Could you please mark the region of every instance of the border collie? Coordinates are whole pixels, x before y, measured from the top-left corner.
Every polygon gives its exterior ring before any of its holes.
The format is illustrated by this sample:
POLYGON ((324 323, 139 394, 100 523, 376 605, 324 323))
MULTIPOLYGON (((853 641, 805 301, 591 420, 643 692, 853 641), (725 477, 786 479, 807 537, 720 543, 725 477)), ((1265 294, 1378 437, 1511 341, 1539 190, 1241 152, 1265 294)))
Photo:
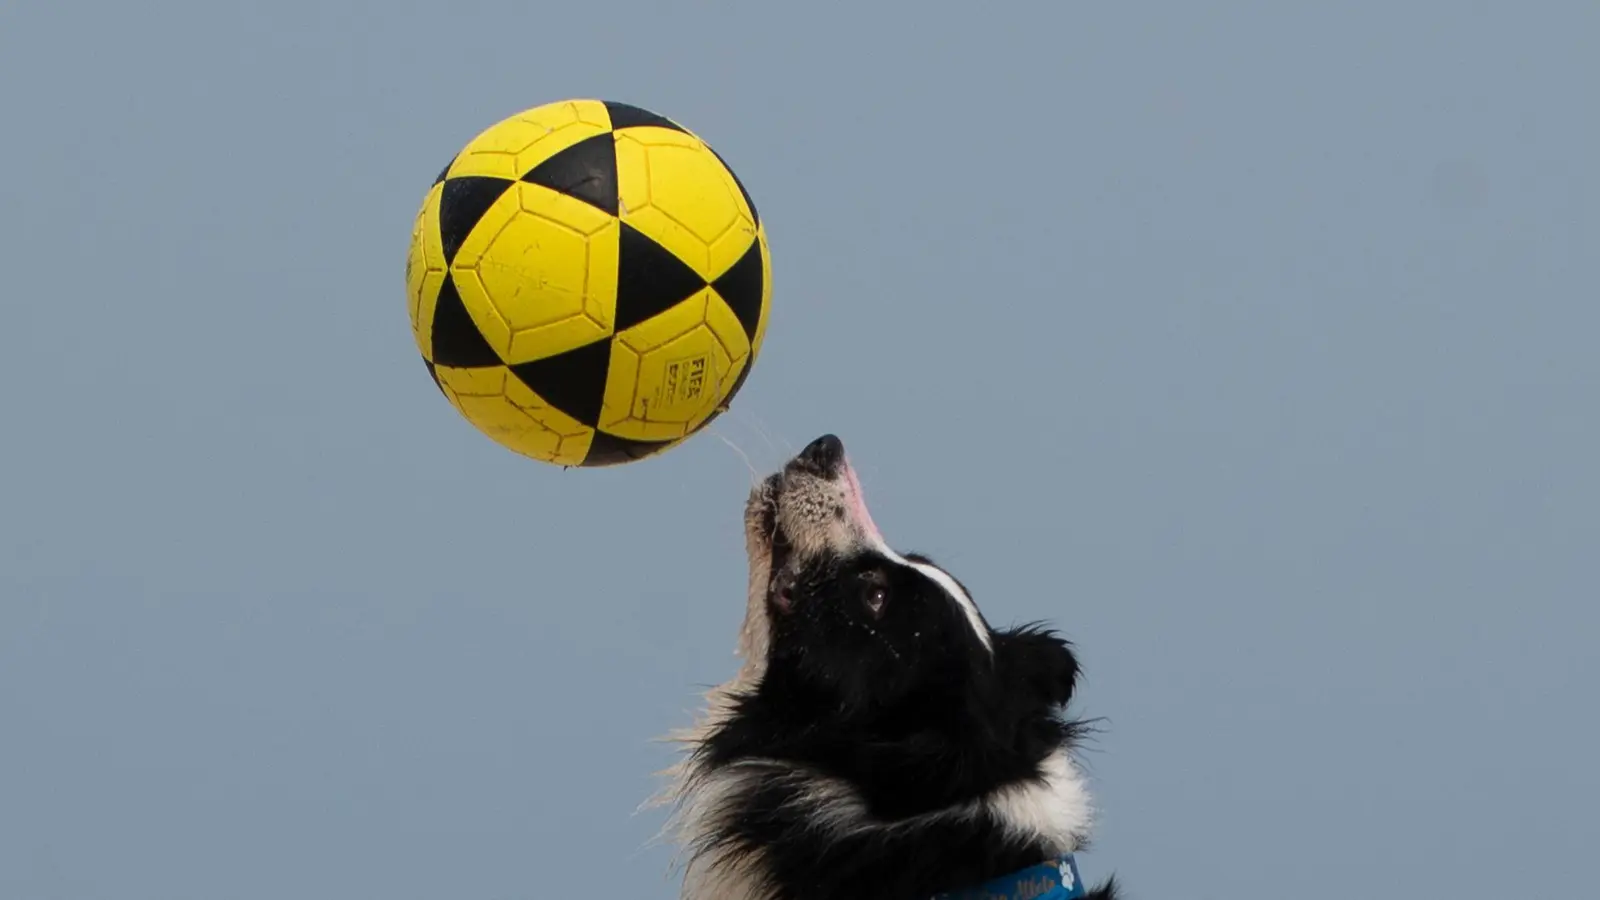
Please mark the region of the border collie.
MULTIPOLYGON (((673 736, 686 748, 664 799, 673 804, 672 835, 684 850, 682 896, 688 900, 928 900, 1044 864, 1054 866, 1085 846, 1091 823, 1091 803, 1072 751, 1085 726, 1064 716, 1080 669, 1067 641, 1038 626, 993 629, 958 580, 924 556, 892 550, 872 520, 839 438, 825 434, 752 490, 744 512, 749 571, 748 604, 737 647, 743 663, 735 678, 709 692, 706 708, 694 726, 673 736)), ((1079 885, 1070 896, 1117 900, 1112 878, 1089 890, 1079 885)))

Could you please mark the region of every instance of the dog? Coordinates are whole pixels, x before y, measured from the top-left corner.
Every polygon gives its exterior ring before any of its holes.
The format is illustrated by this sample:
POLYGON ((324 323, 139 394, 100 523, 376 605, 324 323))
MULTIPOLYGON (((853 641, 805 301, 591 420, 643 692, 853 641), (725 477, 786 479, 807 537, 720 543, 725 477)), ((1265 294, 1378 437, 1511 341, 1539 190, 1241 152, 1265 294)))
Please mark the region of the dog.
MULTIPOLYGON (((737 645, 742 664, 733 678, 710 692, 697 722, 672 736, 684 750, 662 798, 673 806, 668 833, 682 847, 683 900, 930 900, 1068 856, 1085 847, 1093 818, 1090 797, 1073 753, 1087 725, 1064 716, 1080 672, 1070 643, 1041 625, 993 629, 960 581, 925 556, 892 550, 874 523, 840 439, 824 434, 751 491, 744 511, 749 565, 748 602, 737 645)), ((1119 900, 1115 877, 1070 894, 1096 900, 1119 900)))

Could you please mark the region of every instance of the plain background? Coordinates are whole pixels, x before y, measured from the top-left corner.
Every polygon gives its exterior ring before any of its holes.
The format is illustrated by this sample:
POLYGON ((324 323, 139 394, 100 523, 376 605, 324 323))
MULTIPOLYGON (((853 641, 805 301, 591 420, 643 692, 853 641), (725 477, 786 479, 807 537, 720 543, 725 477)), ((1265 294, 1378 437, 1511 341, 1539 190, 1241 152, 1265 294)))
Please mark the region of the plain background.
POLYGON ((623 470, 561 472, 506 453, 458 419, 430 384, 409 335, 401 278, 411 217, 438 168, 476 131, 519 109, 575 95, 625 100, 674 116, 712 141, 746 182, 771 229, 777 284, 771 337, 721 433, 764 469, 824 430, 844 436, 886 533, 949 564, 998 623, 1048 617, 1079 642, 1088 674, 1077 710, 1107 719, 1087 758, 1104 816, 1085 874, 1120 873, 1134 898, 1573 897, 1590 892, 1600 778, 1597 713, 1600 217, 1600 7, 1592 2, 859 4, 46 2, 0 3, 0 260, 5 275, 0 436, 0 898, 7 900, 506 900, 555 896, 670 897, 669 848, 648 845, 662 817, 636 811, 672 755, 652 738, 685 721, 702 688, 729 675, 744 578, 738 514, 750 473, 716 435, 623 470))

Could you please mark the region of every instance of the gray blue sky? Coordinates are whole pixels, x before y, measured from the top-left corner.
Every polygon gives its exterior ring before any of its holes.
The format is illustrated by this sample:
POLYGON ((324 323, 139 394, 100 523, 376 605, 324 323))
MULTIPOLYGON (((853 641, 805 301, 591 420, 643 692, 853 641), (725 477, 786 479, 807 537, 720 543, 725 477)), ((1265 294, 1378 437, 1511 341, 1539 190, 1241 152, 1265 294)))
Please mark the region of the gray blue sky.
POLYGON ((777 290, 765 354, 720 432, 765 467, 824 430, 846 439, 886 533, 952 567, 996 620, 1054 619, 1079 643, 1088 672, 1079 711, 1108 719, 1088 758, 1105 815, 1087 876, 1118 872, 1137 897, 1270 898, 1577 896, 1585 892, 1600 797, 1596 570, 1600 473, 1598 6, 1591 2, 1011 4, 685 4, 277 2, 49 3, 0 4, 0 260, 6 273, 0 472, 0 897, 17 900, 517 900, 604 886, 596 896, 671 896, 656 814, 634 814, 671 755, 651 738, 684 721, 701 688, 728 675, 744 577, 738 513, 749 473, 713 435, 624 470, 562 472, 510 455, 460 421, 430 384, 408 332, 401 277, 411 216, 436 171, 469 136, 507 113, 571 95, 625 100, 674 116, 712 141, 750 187, 771 231, 777 290))

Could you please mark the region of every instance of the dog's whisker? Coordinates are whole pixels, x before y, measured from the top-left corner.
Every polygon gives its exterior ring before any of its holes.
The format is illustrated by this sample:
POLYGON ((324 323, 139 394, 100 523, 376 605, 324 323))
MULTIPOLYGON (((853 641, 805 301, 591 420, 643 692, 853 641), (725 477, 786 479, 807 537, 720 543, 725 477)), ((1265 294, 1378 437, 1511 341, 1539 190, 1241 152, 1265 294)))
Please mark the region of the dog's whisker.
POLYGON ((727 445, 743 462, 749 471, 752 489, 760 483, 760 474, 746 452, 720 430, 714 427, 710 427, 706 431, 727 445))
POLYGON ((762 419, 753 412, 743 411, 740 414, 753 431, 757 433, 766 444, 770 452, 776 456, 791 456, 796 452, 793 444, 781 435, 777 436, 783 445, 781 449, 773 439, 774 430, 762 419))

